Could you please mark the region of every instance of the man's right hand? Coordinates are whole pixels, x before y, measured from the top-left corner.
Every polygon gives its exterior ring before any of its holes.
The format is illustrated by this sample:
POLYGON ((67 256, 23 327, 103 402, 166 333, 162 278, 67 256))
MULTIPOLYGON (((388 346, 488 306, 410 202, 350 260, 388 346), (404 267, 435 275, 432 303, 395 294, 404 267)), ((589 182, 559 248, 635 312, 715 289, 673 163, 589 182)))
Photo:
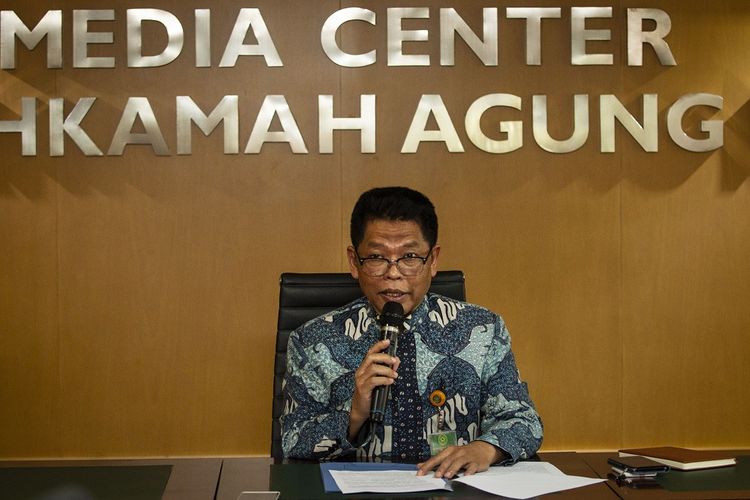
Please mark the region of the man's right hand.
POLYGON ((348 437, 352 441, 369 416, 373 391, 377 386, 393 384, 398 375, 397 371, 400 361, 398 357, 392 357, 383 352, 388 348, 390 341, 386 339, 375 343, 368 351, 364 359, 355 373, 355 385, 350 416, 348 437))

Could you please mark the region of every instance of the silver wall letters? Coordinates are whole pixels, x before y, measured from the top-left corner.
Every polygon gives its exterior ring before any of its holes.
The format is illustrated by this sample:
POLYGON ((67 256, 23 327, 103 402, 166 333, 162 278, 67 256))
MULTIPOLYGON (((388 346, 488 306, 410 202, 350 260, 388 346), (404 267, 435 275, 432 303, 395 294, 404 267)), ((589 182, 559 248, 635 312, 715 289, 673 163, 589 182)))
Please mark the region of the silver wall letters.
MULTIPOLYGON (((322 51, 333 65, 348 68, 360 68, 380 63, 388 67, 461 66, 455 55, 457 36, 483 66, 494 67, 502 65, 501 23, 525 23, 525 65, 542 66, 544 26, 563 22, 563 7, 481 7, 481 26, 466 23, 463 8, 398 7, 377 5, 370 8, 352 6, 333 11, 324 21, 319 32, 322 51), (384 61, 375 47, 354 53, 340 34, 343 29, 383 35, 386 49, 384 61), (430 57, 439 49, 439 61, 430 57)), ((599 113, 599 151, 610 154, 616 150, 615 137, 619 126, 646 152, 658 152, 660 133, 657 93, 642 94, 641 110, 632 112, 613 94, 594 96, 585 93, 551 97, 570 101, 570 133, 565 137, 552 137, 549 131, 548 94, 523 97, 499 91, 477 96, 465 110, 458 110, 439 94, 414 94, 414 112, 403 139, 401 153, 417 153, 422 143, 440 143, 449 153, 463 153, 467 143, 488 154, 506 154, 524 147, 523 127, 530 115, 534 142, 542 150, 559 155, 581 149, 590 138, 590 115, 599 113), (503 115, 493 130, 482 130, 482 120, 493 107, 492 116, 503 115), (453 119, 463 114, 463 130, 457 128, 453 119), (427 127, 431 118, 437 127, 427 127)), ((186 23, 168 10, 144 8, 120 9, 49 10, 38 19, 22 19, 12 10, 0 10, 0 70, 11 72, 17 69, 19 46, 31 51, 41 44, 46 45, 46 68, 57 69, 68 63, 74 68, 149 68, 167 65, 181 57, 186 43, 195 43, 195 68, 210 68, 218 63, 212 60, 212 9, 193 9, 193 23, 186 23), (115 22, 126 23, 125 53, 114 52, 115 22), (154 29, 166 32, 166 42, 162 47, 144 49, 144 41, 154 29), (63 35, 66 21, 70 23, 72 61, 63 61, 63 35), (193 32, 186 32, 185 26, 193 26, 193 32)), ((190 155, 193 150, 193 127, 209 137, 222 124, 224 154, 240 154, 240 122, 248 110, 241 108, 238 95, 225 95, 205 112, 189 95, 175 96, 174 146, 171 150, 148 97, 127 97, 105 154, 86 131, 84 117, 96 113, 96 97, 80 96, 66 113, 63 97, 48 97, 49 156, 62 156, 71 145, 87 156, 123 155, 128 146, 149 145, 156 155, 190 155), (144 132, 132 132, 138 120, 144 132)), ((625 33, 618 32, 612 6, 574 7, 569 8, 570 65, 612 66, 616 59, 607 44, 587 42, 611 42, 614 35, 627 38, 627 66, 643 66, 645 50, 651 52, 660 66, 669 67, 678 64, 666 39, 673 28, 669 14, 658 8, 625 8, 625 33)), ((359 110, 334 113, 334 95, 324 93, 311 96, 306 106, 317 104, 318 153, 333 154, 334 132, 359 135, 360 153, 377 152, 377 95, 360 94, 359 110)), ((258 155, 266 143, 280 143, 294 154, 308 154, 305 134, 315 134, 314 130, 301 131, 285 95, 264 95, 243 152, 258 155), (271 130, 275 118, 282 130, 271 130)), ((268 68, 284 66, 260 8, 239 8, 218 65, 223 68, 234 67, 248 55, 268 68), (256 43, 244 43, 250 34, 256 43)), ((690 152, 707 152, 723 147, 723 120, 702 120, 699 125, 703 137, 691 137, 682 126, 689 109, 703 107, 722 111, 722 96, 693 90, 676 99, 668 109, 663 127, 674 144, 690 152)), ((0 118, 0 134, 20 134, 22 156, 37 156, 37 97, 21 97, 13 116, 0 118)), ((407 128, 389 127, 388 133, 407 128)))

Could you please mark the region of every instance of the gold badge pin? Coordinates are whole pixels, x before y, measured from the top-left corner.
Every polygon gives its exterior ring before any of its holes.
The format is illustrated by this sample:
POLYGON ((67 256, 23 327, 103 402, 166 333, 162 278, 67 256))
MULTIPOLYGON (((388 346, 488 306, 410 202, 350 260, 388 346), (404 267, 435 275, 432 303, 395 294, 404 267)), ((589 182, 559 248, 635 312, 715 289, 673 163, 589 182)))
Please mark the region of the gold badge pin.
POLYGON ((438 389, 432 392, 429 397, 430 403, 435 407, 440 408, 445 404, 446 400, 446 396, 444 392, 438 389))

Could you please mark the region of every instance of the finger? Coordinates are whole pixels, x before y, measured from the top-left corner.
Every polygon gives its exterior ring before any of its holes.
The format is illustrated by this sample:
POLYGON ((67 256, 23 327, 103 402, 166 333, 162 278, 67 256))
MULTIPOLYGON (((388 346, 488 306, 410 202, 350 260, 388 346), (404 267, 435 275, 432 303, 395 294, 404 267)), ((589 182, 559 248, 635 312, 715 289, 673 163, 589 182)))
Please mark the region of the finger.
POLYGON ((444 477, 449 479, 453 477, 460 472, 466 463, 467 462, 459 457, 455 457, 451 456, 450 458, 443 462, 436 472, 436 477, 444 477))
POLYGON ((384 364, 374 363, 364 366, 366 365, 361 366, 355 373, 355 383, 358 389, 362 390, 369 389, 377 385, 381 385, 386 382, 382 378, 394 380, 398 377, 398 373, 389 366, 384 364), (376 378, 379 380, 372 380, 376 378))
POLYGON ((365 358, 365 362, 369 364, 376 364, 392 366, 397 363, 398 358, 390 356, 385 353, 376 353, 369 355, 365 358))
POLYGON ((389 364, 383 363, 373 363, 365 362, 355 371, 355 382, 358 389, 366 389, 370 388, 374 385, 381 385, 384 381, 374 381, 370 380, 374 377, 387 377, 395 380, 398 376, 398 374, 389 364))
POLYGON ((367 354, 368 355, 375 353, 380 353, 387 349, 390 344, 390 339, 384 339, 374 343, 368 351, 367 354))
POLYGON ((395 358, 395 362, 392 366, 392 369, 397 372, 400 365, 400 358, 396 357, 395 358))
POLYGON ((360 364, 355 373, 357 375, 364 375, 371 366, 384 365, 392 368, 392 367, 398 363, 398 358, 390 356, 386 353, 376 352, 368 353, 360 364))
POLYGON ((365 366, 361 366, 355 374, 356 393, 360 393, 363 404, 369 404, 371 394, 375 387, 386 385, 392 385, 398 377, 398 373, 388 366, 383 364, 375 363, 365 366))
POLYGON ((446 462, 444 462, 435 470, 434 475, 437 478, 450 478, 450 464, 446 462))
POLYGON ((437 455, 424 462, 417 464, 418 470, 417 475, 419 476, 424 475, 429 472, 433 470, 440 462, 437 455))
POLYGON ((450 478, 451 467, 453 462, 450 458, 446 458, 435 471, 435 477, 441 478, 443 477, 450 478))
POLYGON ((470 462, 465 466, 464 475, 467 476, 475 474, 479 469, 478 464, 474 462, 470 462))
POLYGON ((366 378, 371 376, 374 374, 383 375, 390 374, 395 377, 395 367, 398 363, 398 358, 390 356, 385 353, 375 352, 367 355, 358 368, 355 376, 362 378, 366 378))
POLYGON ((440 478, 444 472, 447 466, 446 461, 450 461, 450 456, 452 452, 452 448, 447 448, 429 459, 420 466, 420 470, 424 473, 423 474, 435 469, 435 477, 440 478))
POLYGON ((377 376, 384 377, 397 378, 397 372, 390 365, 379 363, 374 363, 366 367, 362 375, 365 377, 373 377, 377 376))
POLYGON ((388 376, 378 376, 368 379, 368 385, 371 385, 373 391, 377 386, 391 385, 395 383, 395 378, 388 376))
POLYGON ((451 478, 460 472, 470 461, 469 456, 467 456, 465 447, 452 446, 442 451, 440 455, 444 454, 444 457, 440 465, 436 471, 436 477, 442 477, 451 478))

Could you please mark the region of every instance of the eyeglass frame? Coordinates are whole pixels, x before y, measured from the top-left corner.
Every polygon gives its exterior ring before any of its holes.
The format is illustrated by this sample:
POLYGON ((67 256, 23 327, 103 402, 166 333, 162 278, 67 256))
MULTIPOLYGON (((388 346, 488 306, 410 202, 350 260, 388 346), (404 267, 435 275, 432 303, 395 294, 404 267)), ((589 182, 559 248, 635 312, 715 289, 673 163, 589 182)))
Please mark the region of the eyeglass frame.
POLYGON ((388 259, 382 256, 374 257, 360 257, 356 248, 353 248, 356 257, 360 267, 368 276, 375 278, 385 276, 390 270, 391 266, 395 266, 399 273, 406 277, 411 277, 419 275, 423 270, 435 247, 431 246, 427 254, 423 257, 417 255, 413 256, 406 256, 406 255, 394 260, 388 259), (398 263, 406 258, 411 259, 420 259, 422 262, 422 266, 414 275, 405 274, 399 267, 398 263), (374 261, 383 261, 387 263, 385 270, 382 274, 376 275, 371 275, 364 271, 364 262, 369 260, 374 261))

